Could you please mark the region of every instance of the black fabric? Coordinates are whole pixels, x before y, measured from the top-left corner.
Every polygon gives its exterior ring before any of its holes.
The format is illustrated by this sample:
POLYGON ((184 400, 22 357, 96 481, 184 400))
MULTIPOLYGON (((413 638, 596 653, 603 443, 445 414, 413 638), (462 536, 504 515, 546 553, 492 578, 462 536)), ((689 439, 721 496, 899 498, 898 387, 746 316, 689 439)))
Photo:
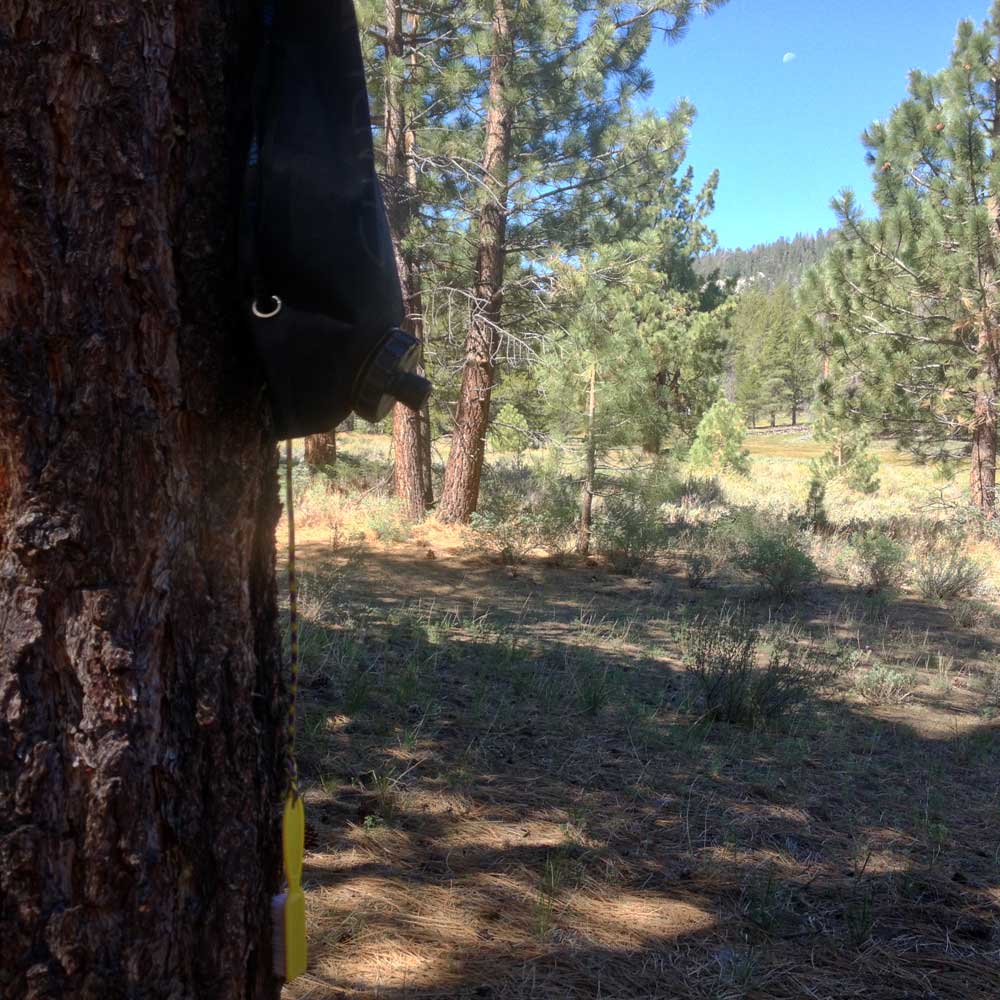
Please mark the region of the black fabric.
POLYGON ((278 314, 270 318, 252 317, 252 329, 256 347, 267 373, 276 433, 279 438, 295 437, 329 430, 348 416, 352 408, 352 379, 355 369, 364 363, 365 358, 352 352, 364 347, 365 338, 357 336, 357 328, 318 313, 302 311, 284 304, 278 314))
POLYGON ((279 0, 260 56, 255 98, 256 137, 248 163, 242 249, 245 299, 270 312, 272 295, 281 298, 282 310, 271 319, 251 318, 251 330, 267 376, 278 435, 299 436, 329 430, 350 413, 357 374, 387 335, 403 318, 403 304, 383 202, 376 174, 363 62, 353 3, 348 0, 279 0))

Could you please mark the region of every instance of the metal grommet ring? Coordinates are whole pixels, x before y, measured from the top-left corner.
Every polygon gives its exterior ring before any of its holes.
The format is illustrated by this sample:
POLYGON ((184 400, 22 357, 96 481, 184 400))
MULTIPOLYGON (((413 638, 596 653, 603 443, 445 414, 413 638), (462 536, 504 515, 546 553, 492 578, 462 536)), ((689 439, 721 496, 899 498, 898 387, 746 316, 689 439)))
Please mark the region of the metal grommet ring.
POLYGON ((252 314, 259 318, 272 318, 278 314, 282 307, 282 302, 280 298, 274 294, 270 296, 274 303, 274 309, 268 312, 262 312, 259 308, 255 299, 252 303, 252 314))

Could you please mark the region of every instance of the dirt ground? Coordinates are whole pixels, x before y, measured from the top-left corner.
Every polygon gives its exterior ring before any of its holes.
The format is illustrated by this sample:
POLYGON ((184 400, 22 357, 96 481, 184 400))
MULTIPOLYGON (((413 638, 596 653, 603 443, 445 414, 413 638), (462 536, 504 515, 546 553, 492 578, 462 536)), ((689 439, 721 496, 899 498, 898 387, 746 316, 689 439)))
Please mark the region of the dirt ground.
POLYGON ((613 574, 601 562, 498 566, 471 550, 460 534, 424 525, 409 540, 346 552, 321 528, 302 531, 304 700, 300 745, 308 818, 306 872, 310 928, 311 973, 285 988, 288 998, 714 998, 1000 998, 1000 741, 996 724, 982 706, 982 677, 994 662, 1000 635, 990 627, 958 628, 943 608, 905 596, 873 614, 845 584, 816 584, 791 608, 773 607, 740 582, 694 592, 669 558, 632 577, 613 574), (743 602, 765 636, 811 646, 837 678, 809 707, 770 727, 706 723, 692 704, 680 644, 686 623, 734 602, 743 602), (875 659, 915 670, 915 687, 900 705, 872 706, 852 694, 851 671, 875 659))

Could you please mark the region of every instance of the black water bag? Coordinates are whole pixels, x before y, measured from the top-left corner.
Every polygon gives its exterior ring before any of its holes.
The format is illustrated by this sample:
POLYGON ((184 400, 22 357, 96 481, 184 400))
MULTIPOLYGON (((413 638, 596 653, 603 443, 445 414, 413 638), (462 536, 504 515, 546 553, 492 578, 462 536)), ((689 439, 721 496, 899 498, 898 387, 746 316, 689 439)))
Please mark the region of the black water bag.
POLYGON ((241 235, 244 294, 255 346, 264 368, 278 437, 287 438, 329 431, 353 411, 368 421, 380 420, 397 400, 417 410, 426 401, 431 385, 414 371, 419 358, 419 342, 401 329, 403 305, 385 210, 375 169, 368 101, 357 23, 351 0, 280 0, 272 10, 267 8, 256 76, 254 100, 254 135, 248 160, 241 235))

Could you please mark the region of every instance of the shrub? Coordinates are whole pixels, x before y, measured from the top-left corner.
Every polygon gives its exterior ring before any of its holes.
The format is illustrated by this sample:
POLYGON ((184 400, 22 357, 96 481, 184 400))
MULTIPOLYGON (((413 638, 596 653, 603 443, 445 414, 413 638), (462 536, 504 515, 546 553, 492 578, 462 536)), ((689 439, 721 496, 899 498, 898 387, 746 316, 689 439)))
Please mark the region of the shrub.
POLYGON ((511 452, 519 454, 525 451, 530 445, 529 425, 523 414, 513 404, 507 403, 502 406, 491 423, 487 434, 488 440, 493 449, 500 452, 511 452))
POLYGON ((409 536, 410 526, 403 514, 400 504, 395 498, 371 497, 362 509, 364 526, 380 541, 394 543, 402 542, 409 536))
POLYGON ((686 569, 686 578, 689 586, 695 590, 705 586, 710 578, 716 574, 724 563, 724 555, 710 533, 703 530, 692 529, 682 534, 678 539, 678 546, 683 552, 682 556, 686 569))
POLYGON ((973 595, 983 583, 984 572, 978 565, 962 553, 956 544, 938 544, 927 545, 916 556, 910 565, 913 583, 924 598, 940 600, 955 600, 973 595))
POLYGON ((916 673, 907 672, 881 664, 876 664, 858 673, 854 681, 853 690, 862 700, 875 705, 899 704, 910 698, 917 683, 916 673))
POLYGON ((895 590, 904 580, 906 573, 906 551, 904 546, 884 533, 873 529, 854 539, 850 545, 854 559, 854 574, 858 582, 869 594, 881 594, 895 590))
POLYGON ((768 591, 784 600, 818 576, 818 570, 812 559, 803 548, 801 536, 793 525, 778 518, 743 512, 731 521, 720 526, 714 533, 718 543, 731 551, 740 568, 760 578, 768 591))
POLYGON ((622 482, 620 491, 606 496, 603 504, 595 519, 594 535, 598 549, 607 556, 614 569, 619 572, 633 571, 652 558, 663 548, 667 531, 661 519, 662 483, 654 474, 646 477, 633 477, 622 482))
POLYGON ((724 502, 725 496, 722 486, 716 477, 692 475, 684 479, 673 479, 664 488, 663 502, 679 505, 686 509, 703 509, 708 510, 724 502))
POLYGON ((729 612, 716 619, 698 619, 688 628, 684 637, 686 671, 694 686, 700 710, 706 720, 758 726, 767 724, 801 711, 815 692, 829 682, 830 673, 818 668, 808 652, 792 644, 773 643, 764 664, 757 664, 761 634, 742 614, 729 612))
POLYGON ((963 599, 955 603, 950 612, 952 621, 956 627, 978 629, 991 627, 994 621, 995 615, 994 609, 991 605, 984 601, 969 599, 963 599))
POLYGON ((574 481, 560 473, 557 460, 547 460, 536 470, 523 466, 492 468, 484 479, 479 508, 470 521, 485 548, 506 563, 517 563, 532 549, 540 546, 559 556, 564 550, 577 518, 577 496, 574 481))
POLYGON ((995 716, 1000 708, 1000 667, 993 667, 981 681, 981 690, 983 697, 983 711, 985 715, 991 718, 995 716))
POLYGON ((491 469, 484 479, 478 510, 472 515, 471 523, 484 547, 506 564, 519 562, 535 546, 529 499, 531 472, 520 466, 513 469, 491 469))
POLYGON ((689 462, 692 469, 711 469, 719 471, 730 470, 746 476, 749 472, 750 456, 743 444, 746 434, 745 424, 737 406, 724 399, 719 399, 704 415, 699 423, 689 455, 689 462))
POLYGON ((565 552, 579 516, 579 486, 571 477, 562 474, 558 455, 553 450, 537 467, 536 484, 529 497, 531 507, 529 518, 536 543, 557 558, 565 552))
POLYGON ((812 529, 821 529, 826 527, 828 523, 828 517, 825 506, 826 492, 826 487, 822 478, 814 472, 810 480, 808 493, 805 506, 805 521, 812 529))

